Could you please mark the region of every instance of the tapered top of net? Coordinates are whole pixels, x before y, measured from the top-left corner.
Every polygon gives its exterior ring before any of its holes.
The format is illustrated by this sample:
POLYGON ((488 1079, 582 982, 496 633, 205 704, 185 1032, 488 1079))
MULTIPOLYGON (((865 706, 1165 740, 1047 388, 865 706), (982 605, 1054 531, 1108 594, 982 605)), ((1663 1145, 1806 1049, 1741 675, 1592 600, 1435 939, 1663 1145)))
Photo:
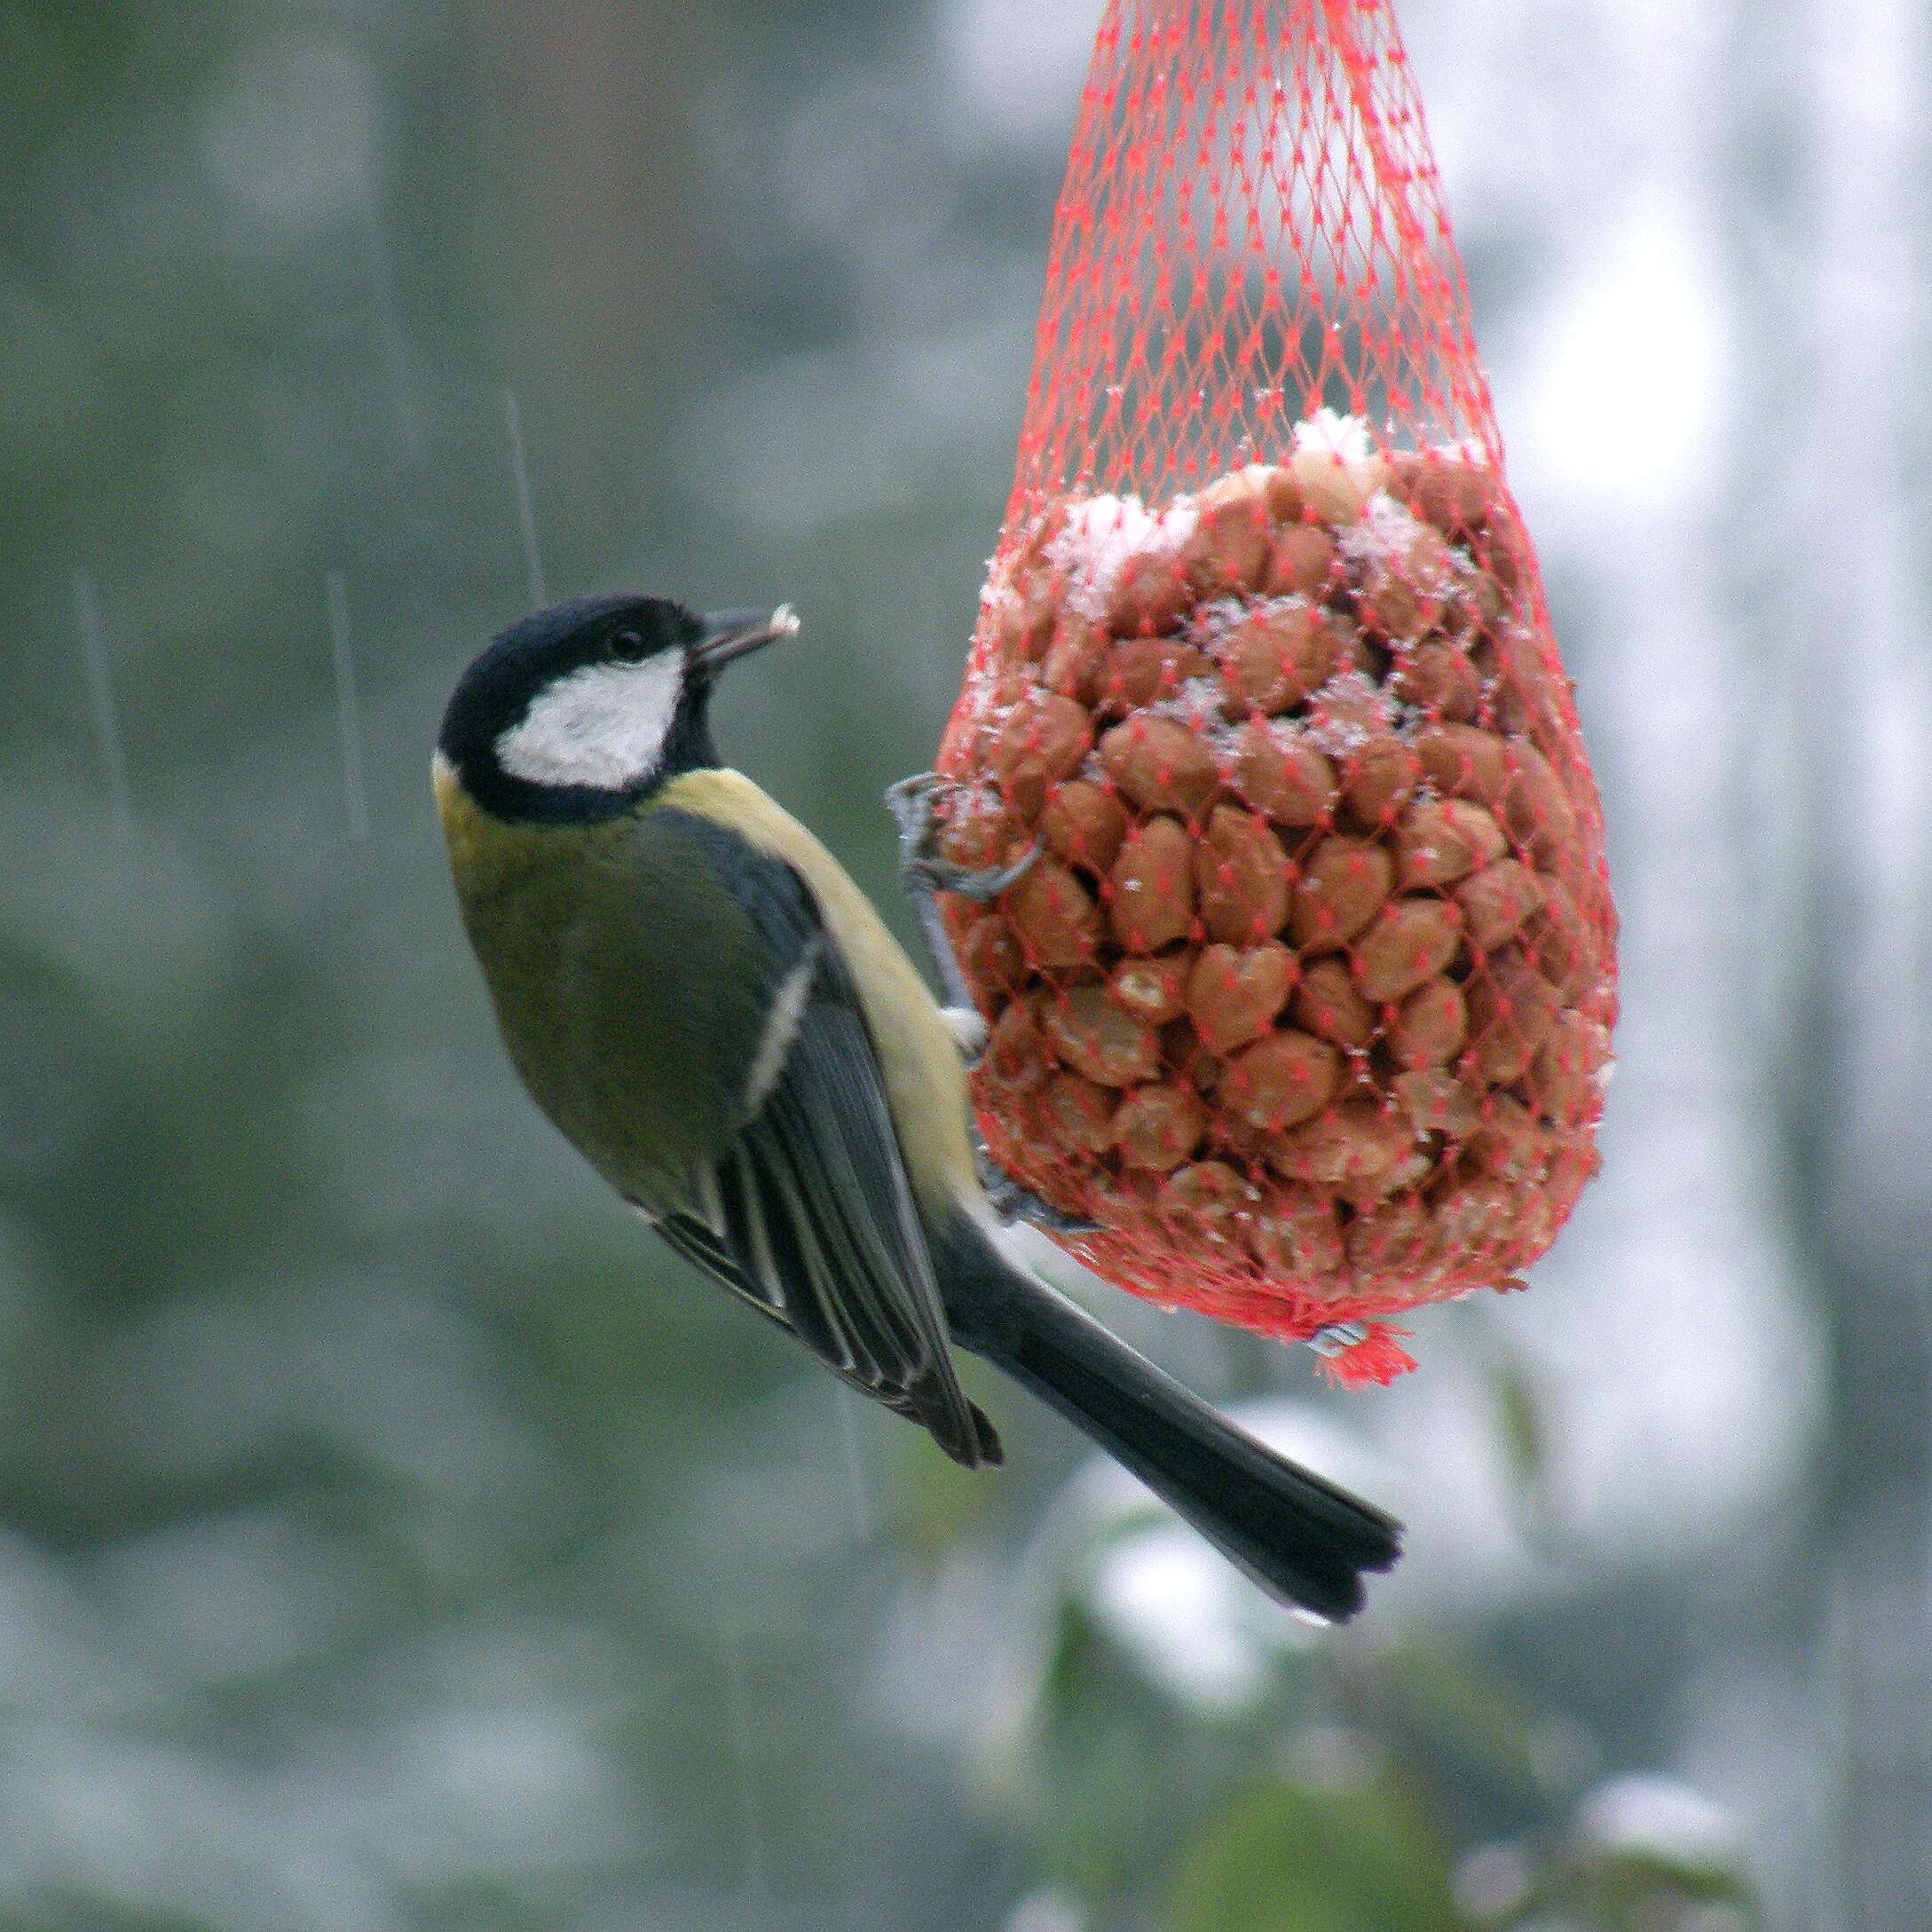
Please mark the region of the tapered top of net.
POLYGON ((1133 492, 1147 501, 1189 490, 1238 461, 1284 456, 1296 423, 1323 406, 1365 420, 1377 443, 1408 448, 1471 439, 1501 469, 1490 398, 1472 341, 1467 296, 1415 84, 1388 0, 1111 0, 1098 35, 1058 209, 1007 527, 1040 496, 1066 488, 1133 492))

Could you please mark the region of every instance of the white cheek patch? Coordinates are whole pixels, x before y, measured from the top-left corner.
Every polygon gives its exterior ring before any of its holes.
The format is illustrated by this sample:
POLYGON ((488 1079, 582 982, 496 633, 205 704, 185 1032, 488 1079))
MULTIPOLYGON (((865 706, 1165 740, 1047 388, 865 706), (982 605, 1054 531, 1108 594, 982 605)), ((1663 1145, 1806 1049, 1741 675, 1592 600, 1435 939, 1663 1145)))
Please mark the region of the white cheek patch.
POLYGON ((657 766, 682 691, 683 659, 674 649, 659 652, 641 663, 606 663, 586 666, 543 690, 532 699, 524 718, 499 737, 494 749, 503 771, 532 784, 622 789, 646 777, 657 766))

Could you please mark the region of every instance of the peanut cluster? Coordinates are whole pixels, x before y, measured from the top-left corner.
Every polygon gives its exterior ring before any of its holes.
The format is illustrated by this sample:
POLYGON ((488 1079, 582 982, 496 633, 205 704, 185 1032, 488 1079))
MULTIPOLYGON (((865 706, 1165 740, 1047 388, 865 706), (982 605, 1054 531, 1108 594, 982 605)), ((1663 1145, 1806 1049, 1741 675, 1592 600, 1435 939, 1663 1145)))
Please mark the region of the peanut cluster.
POLYGON ((982 642, 942 762, 958 780, 944 847, 956 863, 994 865, 1037 845, 1033 866, 990 907, 949 900, 948 922, 992 1034, 974 1094, 995 1158, 1053 1205, 1100 1224, 1068 1245, 1122 1284, 1286 1334, 1499 1281, 1543 1251, 1589 1172, 1613 1007, 1612 927, 1595 795, 1553 649, 1526 614, 1527 539, 1486 465, 1440 449, 1383 459, 1333 419, 1308 427, 1288 463, 1250 466, 1154 509, 1128 496, 1049 501, 997 562, 985 593, 982 642))

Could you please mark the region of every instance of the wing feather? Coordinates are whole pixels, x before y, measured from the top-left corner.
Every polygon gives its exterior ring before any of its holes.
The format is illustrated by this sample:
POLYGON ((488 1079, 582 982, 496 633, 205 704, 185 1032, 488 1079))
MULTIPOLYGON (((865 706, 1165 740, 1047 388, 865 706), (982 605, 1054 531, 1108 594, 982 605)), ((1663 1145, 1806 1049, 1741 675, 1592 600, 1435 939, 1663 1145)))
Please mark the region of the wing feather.
MULTIPOLYGON (((710 1169, 693 1176, 689 1199, 656 1223, 678 1251, 791 1332, 847 1383, 926 1425, 949 1454, 969 1466, 998 1460, 998 1436, 960 1387, 950 1351, 941 1297, 858 992, 803 879, 784 860, 750 853, 736 841, 713 851, 760 927, 782 1030, 771 1031, 747 1075, 747 1111, 732 1144, 710 1169)), ((726 836, 694 816, 707 843, 726 836)))

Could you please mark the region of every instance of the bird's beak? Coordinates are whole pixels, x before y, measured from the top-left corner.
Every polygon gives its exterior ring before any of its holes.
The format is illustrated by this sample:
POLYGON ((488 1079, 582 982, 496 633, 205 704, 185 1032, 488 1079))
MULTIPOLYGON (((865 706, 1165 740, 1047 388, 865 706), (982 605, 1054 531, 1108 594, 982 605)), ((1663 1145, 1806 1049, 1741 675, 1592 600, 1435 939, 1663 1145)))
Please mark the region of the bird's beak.
POLYGON ((707 614, 703 620, 704 635, 690 650, 689 661, 707 673, 769 643, 796 635, 800 622, 790 603, 771 611, 736 610, 707 614))

